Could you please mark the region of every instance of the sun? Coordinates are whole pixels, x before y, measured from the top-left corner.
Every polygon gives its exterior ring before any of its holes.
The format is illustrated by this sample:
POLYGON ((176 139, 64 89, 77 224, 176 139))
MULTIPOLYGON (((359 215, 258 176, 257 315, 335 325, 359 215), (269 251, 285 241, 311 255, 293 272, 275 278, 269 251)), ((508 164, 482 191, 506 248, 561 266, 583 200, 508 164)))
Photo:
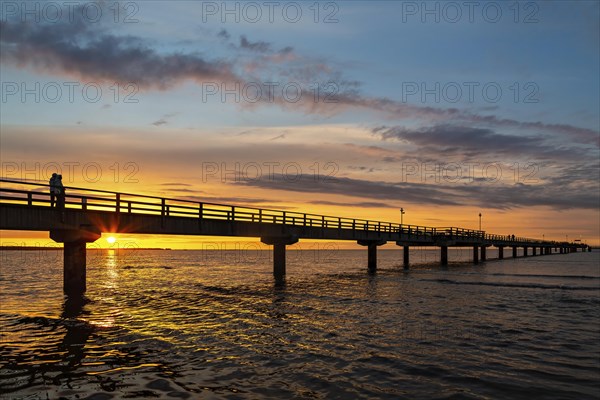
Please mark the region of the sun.
POLYGON ((114 244, 116 242, 116 238, 112 236, 110 236, 105 240, 110 244, 114 244))

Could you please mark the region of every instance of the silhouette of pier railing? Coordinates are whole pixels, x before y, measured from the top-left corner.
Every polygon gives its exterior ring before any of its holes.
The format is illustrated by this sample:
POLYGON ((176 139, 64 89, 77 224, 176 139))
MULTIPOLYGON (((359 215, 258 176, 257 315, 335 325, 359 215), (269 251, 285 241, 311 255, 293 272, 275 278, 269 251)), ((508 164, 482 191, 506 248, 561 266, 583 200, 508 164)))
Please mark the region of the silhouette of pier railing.
POLYGON ((404 248, 404 265, 407 269, 409 264, 408 252, 409 246, 437 246, 441 248, 441 264, 448 264, 447 247, 452 246, 473 246, 473 261, 486 260, 485 247, 496 246, 499 250, 499 258, 503 258, 503 247, 513 247, 513 258, 517 255, 516 247, 523 247, 525 257, 529 247, 535 256, 537 248, 544 255, 553 251, 568 252, 589 246, 582 243, 550 241, 505 235, 489 234, 484 231, 455 227, 430 227, 390 222, 225 204, 77 187, 65 187, 65 194, 60 207, 51 207, 52 201, 49 184, 19 180, 0 179, 0 229, 27 230, 47 230, 55 241, 65 243, 65 290, 69 285, 68 276, 75 275, 71 270, 85 271, 85 243, 95 241, 104 232, 125 232, 129 233, 259 237, 265 243, 274 246, 274 274, 279 279, 285 275, 285 246, 304 239, 353 240, 368 248, 368 268, 373 272, 376 268, 376 248, 391 240, 404 248))
MULTIPOLYGON (((65 208, 87 211, 106 211, 118 213, 154 215, 230 221, 268 223, 296 226, 368 231, 383 233, 400 233, 417 237, 434 237, 437 232, 436 228, 356 218, 352 218, 261 208, 238 206, 171 198, 75 187, 65 187, 65 208)), ((22 185, 36 188, 32 190, 4 187, 0 187, 0 203, 5 204, 26 204, 30 206, 50 206, 51 198, 49 185, 22 181, 0 179, 0 182, 22 185)), ((463 236, 482 237, 483 232, 468 229, 450 228, 463 236)))

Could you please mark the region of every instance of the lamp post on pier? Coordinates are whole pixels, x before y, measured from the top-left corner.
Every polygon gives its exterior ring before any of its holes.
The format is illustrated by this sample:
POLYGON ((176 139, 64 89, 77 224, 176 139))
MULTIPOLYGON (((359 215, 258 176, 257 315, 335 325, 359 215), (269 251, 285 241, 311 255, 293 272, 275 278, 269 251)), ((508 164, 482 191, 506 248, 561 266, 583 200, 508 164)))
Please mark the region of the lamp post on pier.
POLYGON ((404 209, 402 208, 400 209, 401 221, 401 225, 403 225, 403 216, 405 213, 404 209))
POLYGON ((479 213, 479 228, 480 232, 482 228, 482 215, 483 214, 479 213))

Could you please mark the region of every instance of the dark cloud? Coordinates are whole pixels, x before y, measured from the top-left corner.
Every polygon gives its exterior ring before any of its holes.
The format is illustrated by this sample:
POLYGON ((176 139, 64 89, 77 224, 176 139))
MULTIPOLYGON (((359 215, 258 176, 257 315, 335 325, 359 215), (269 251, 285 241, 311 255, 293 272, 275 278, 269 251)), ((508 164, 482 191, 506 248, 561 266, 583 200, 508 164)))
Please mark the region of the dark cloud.
POLYGON ((47 72, 72 75, 82 78, 106 82, 134 83, 141 88, 154 88, 165 89, 183 80, 206 81, 238 81, 228 62, 207 59, 197 54, 160 54, 139 38, 128 36, 116 36, 105 32, 98 25, 82 22, 46 24, 42 23, 35 24, 9 20, 0 22, 0 53, 3 63, 9 63, 20 66, 29 65, 47 72))
MULTIPOLYGON (((397 140, 418 146, 420 154, 431 154, 457 155, 467 159, 480 157, 484 154, 516 158, 523 157, 538 160, 579 160, 597 155, 597 150, 579 146, 558 146, 554 143, 548 143, 553 140, 542 135, 534 136, 512 135, 499 133, 489 128, 481 128, 443 124, 429 127, 415 128, 408 128, 401 126, 380 126, 372 129, 373 133, 379 136, 384 140, 397 140)), ((394 161, 392 156, 388 161, 394 161)))
POLYGON ((374 208, 392 208, 396 207, 387 203, 379 202, 336 202, 330 201, 318 200, 316 201, 311 201, 310 204, 323 205, 328 205, 346 207, 353 207, 374 208))
POLYGON ((523 207, 545 206, 557 209, 596 209, 600 206, 598 194, 593 192, 588 186, 572 185, 567 188, 557 186, 552 182, 534 185, 519 183, 511 184, 485 185, 480 182, 462 183, 453 184, 446 182, 438 184, 372 181, 348 178, 336 178, 332 180, 319 180, 309 175, 302 175, 294 178, 279 176, 275 179, 237 182, 237 185, 257 187, 266 189, 319 194, 320 195, 340 195, 368 199, 392 201, 405 204, 410 203, 449 206, 475 206, 500 209, 507 209, 523 207))
MULTIPOLYGON (((236 197, 221 197, 199 196, 191 196, 186 196, 179 198, 182 200, 186 200, 196 202, 210 203, 220 205, 245 205, 251 208, 258 205, 269 206, 280 202, 271 198, 258 198, 236 197)), ((297 207, 278 205, 276 209, 283 210, 291 210, 297 207)))
POLYGON ((162 118, 152 123, 152 125, 157 126, 157 127, 163 125, 167 124, 167 121, 164 119, 162 118))
POLYGON ((240 38, 240 42, 239 47, 243 49, 263 53, 269 52, 271 48, 270 44, 264 41, 250 42, 244 34, 240 38))
POLYGON ((159 120, 157 120, 151 124, 157 127, 162 125, 166 125, 168 122, 167 120, 177 115, 179 113, 171 113, 163 115, 159 120))
POLYGON ((228 40, 232 37, 231 36, 228 32, 227 30, 223 29, 217 34, 218 37, 223 39, 228 40))
POLYGON ((439 190, 432 186, 409 183, 395 183, 371 181, 337 177, 332 179, 316 179, 311 175, 286 176, 276 175, 275 179, 239 181, 237 185, 253 186, 267 189, 320 194, 352 196, 362 198, 374 198, 380 200, 406 201, 419 203, 425 201, 431 204, 444 205, 459 205, 460 203, 446 196, 440 196, 439 190))
POLYGON ((174 186, 189 187, 192 185, 185 183, 170 182, 166 182, 168 183, 160 183, 161 186, 174 186))

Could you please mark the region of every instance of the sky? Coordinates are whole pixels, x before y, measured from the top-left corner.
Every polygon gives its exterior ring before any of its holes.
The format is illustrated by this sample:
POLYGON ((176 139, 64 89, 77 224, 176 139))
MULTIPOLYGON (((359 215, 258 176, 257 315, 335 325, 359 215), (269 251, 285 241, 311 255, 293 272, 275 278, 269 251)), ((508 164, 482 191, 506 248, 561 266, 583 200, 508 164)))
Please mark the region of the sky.
MULTIPOLYGON (((52 172, 61 172, 65 185, 348 217, 398 222, 403 207, 405 224, 478 228, 480 212, 483 231, 555 240, 576 239, 600 246, 600 3, 596 1, 463 2, 359 1, 285 2, 136 1, 124 2, 0 1, 0 150, 2 178, 47 181, 52 172)), ((203 243, 224 238, 116 235, 119 240, 134 242, 141 247, 201 248, 203 243)), ((49 244, 48 232, 1 231, 1 244, 49 244)))

